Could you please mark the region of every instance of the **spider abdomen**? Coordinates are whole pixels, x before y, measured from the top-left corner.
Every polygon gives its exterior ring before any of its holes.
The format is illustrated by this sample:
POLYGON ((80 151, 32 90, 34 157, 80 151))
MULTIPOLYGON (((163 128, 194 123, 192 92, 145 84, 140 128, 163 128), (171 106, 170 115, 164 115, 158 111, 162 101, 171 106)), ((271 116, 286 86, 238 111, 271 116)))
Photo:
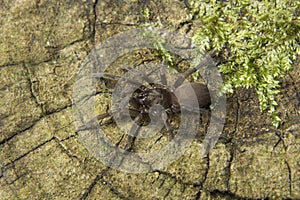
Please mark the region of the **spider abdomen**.
POLYGON ((211 100, 209 91, 206 85, 205 84, 197 83, 191 83, 187 84, 184 84, 178 87, 175 91, 175 93, 178 99, 178 103, 182 106, 186 106, 188 107, 195 106, 195 102, 193 102, 194 99, 192 98, 194 94, 195 95, 197 99, 199 108, 206 108, 208 109, 211 103, 211 100))

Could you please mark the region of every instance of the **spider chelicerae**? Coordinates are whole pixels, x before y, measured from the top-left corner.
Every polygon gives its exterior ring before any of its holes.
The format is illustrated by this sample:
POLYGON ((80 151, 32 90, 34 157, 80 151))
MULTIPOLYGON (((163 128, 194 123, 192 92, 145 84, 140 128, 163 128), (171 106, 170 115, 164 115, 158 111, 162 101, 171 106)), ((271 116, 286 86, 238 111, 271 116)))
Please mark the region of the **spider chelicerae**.
POLYGON ((171 84, 165 67, 161 67, 149 70, 145 73, 144 70, 123 66, 122 71, 131 72, 124 76, 120 76, 108 73, 99 73, 100 81, 104 82, 107 88, 114 88, 114 94, 112 94, 114 105, 110 108, 108 107, 105 113, 99 115, 94 119, 79 128, 79 130, 86 130, 94 120, 100 121, 100 126, 104 126, 103 120, 113 117, 120 121, 119 126, 128 123, 128 120, 133 122, 127 130, 127 141, 123 148, 127 151, 132 151, 135 139, 140 136, 142 128, 154 123, 152 131, 156 131, 157 126, 159 130, 163 125, 170 137, 173 137, 176 132, 176 128, 172 126, 172 119, 177 115, 182 112, 182 109, 192 112, 196 110, 202 112, 207 112, 211 103, 209 91, 206 85, 198 82, 184 83, 185 79, 194 73, 198 69, 194 68, 189 69, 181 74, 177 74, 171 84), (194 93, 197 101, 197 104, 191 100, 191 93, 194 93))

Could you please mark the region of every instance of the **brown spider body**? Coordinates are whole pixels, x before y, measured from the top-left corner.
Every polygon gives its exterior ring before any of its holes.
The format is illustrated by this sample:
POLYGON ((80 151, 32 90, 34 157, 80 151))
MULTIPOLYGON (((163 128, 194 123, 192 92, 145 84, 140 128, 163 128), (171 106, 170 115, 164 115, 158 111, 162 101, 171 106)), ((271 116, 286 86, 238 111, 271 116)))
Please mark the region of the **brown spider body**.
POLYGON ((141 120, 147 124, 151 121, 149 115, 154 115, 158 113, 148 111, 152 106, 157 105, 161 105, 164 109, 168 116, 172 115, 181 111, 181 106, 182 106, 191 110, 189 111, 193 111, 193 109, 208 109, 211 103, 210 95, 207 86, 203 84, 199 83, 191 83, 190 85, 197 98, 199 107, 189 108, 189 106, 192 102, 191 101, 190 92, 188 85, 184 84, 176 88, 174 92, 172 92, 161 85, 155 85, 155 87, 151 89, 146 88, 143 86, 135 91, 132 95, 129 101, 130 107, 130 115, 133 120, 138 116, 140 116, 141 120))
MULTIPOLYGON (((99 115, 96 119, 101 120, 110 117, 114 114, 122 113, 123 110, 128 108, 131 119, 136 122, 140 126, 146 126, 154 119, 163 120, 166 128, 170 133, 173 129, 171 126, 170 121, 173 115, 182 111, 182 109, 188 110, 189 112, 193 112, 193 110, 200 111, 208 111, 211 101, 209 90, 205 84, 195 82, 188 84, 182 84, 183 76, 179 77, 174 85, 174 91, 169 90, 166 85, 167 81, 165 75, 161 74, 161 84, 154 84, 149 77, 145 74, 141 76, 148 82, 149 88, 143 85, 130 94, 124 93, 118 94, 121 101, 118 108, 113 111, 99 115), (123 107, 122 101, 125 97, 129 98, 128 106, 123 107), (198 103, 197 107, 191 96, 191 91, 197 98, 198 103), (155 105, 159 105, 158 110, 155 105), (164 112, 166 115, 162 116, 164 112)), ((130 151, 132 148, 133 142, 140 129, 133 125, 128 136, 128 140, 125 149, 130 151)), ((115 81, 120 79, 121 77, 103 73, 103 77, 100 79, 109 79, 115 81)), ((94 122, 96 120, 92 119, 78 129, 83 130, 90 127, 90 122, 94 122)), ((137 81, 126 79, 124 84, 137 84, 137 81)), ((190 76, 193 71, 187 71, 184 77, 190 76)))

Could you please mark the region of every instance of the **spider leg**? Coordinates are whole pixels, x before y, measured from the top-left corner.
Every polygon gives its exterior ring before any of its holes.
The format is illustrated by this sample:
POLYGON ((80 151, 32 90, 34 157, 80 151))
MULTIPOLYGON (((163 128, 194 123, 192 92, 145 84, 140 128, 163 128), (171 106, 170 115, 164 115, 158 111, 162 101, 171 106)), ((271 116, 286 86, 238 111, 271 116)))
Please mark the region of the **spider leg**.
POLYGON ((140 119, 141 121, 142 116, 141 114, 137 116, 134 120, 135 124, 134 122, 130 130, 130 134, 129 132, 126 143, 124 148, 126 152, 127 151, 132 151, 133 149, 134 142, 138 134, 141 129, 141 125, 140 127, 137 123, 140 119))
POLYGON ((122 66, 122 69, 126 69, 127 71, 131 71, 135 74, 136 74, 137 77, 141 77, 143 81, 145 81, 150 85, 154 84, 153 83, 153 80, 148 76, 152 73, 146 74, 142 71, 138 70, 138 69, 127 66, 122 66))
POLYGON ((216 122, 220 123, 224 123, 224 121, 222 117, 218 116, 215 115, 218 113, 212 114, 212 111, 210 109, 204 108, 192 108, 192 109, 187 107, 183 107, 183 109, 185 109, 189 112, 194 112, 196 111, 200 113, 200 123, 202 123, 202 114, 208 115, 206 116, 210 119, 212 119, 216 122))
POLYGON ((82 131, 92 129, 94 129, 98 127, 96 126, 95 125, 96 122, 112 116, 112 112, 108 112, 103 114, 102 114, 95 117, 90 120, 86 123, 79 127, 77 131, 82 131))
POLYGON ((99 73, 94 73, 93 76, 98 78, 102 78, 114 81, 122 80, 136 86, 139 86, 139 88, 141 91, 142 89, 140 86, 143 85, 141 82, 145 81, 151 86, 155 86, 154 82, 149 76, 157 71, 157 69, 153 70, 149 73, 147 74, 142 71, 135 68, 133 68, 129 66, 121 66, 122 69, 133 72, 132 76, 130 73, 130 77, 115 75, 108 73, 103 72, 99 73), (139 79, 136 78, 139 77, 139 79))
MULTIPOLYGON (((171 115, 175 113, 170 113, 171 111, 170 112, 166 111, 168 113, 166 114, 162 114, 161 117, 163 121, 165 127, 167 131, 167 134, 166 135, 169 140, 172 140, 173 139, 175 134, 174 135, 174 130, 176 130, 172 127, 171 122, 171 118, 169 118, 169 115, 171 115)), ((163 136, 159 137, 156 141, 156 142, 161 139, 161 138, 163 136)))
POLYGON ((172 127, 171 123, 171 119, 164 116, 162 116, 163 118, 164 124, 167 131, 167 134, 163 134, 158 138, 156 139, 155 143, 159 141, 163 136, 166 136, 168 141, 170 141, 174 139, 175 134, 174 132, 175 128, 172 127))
POLYGON ((123 77, 120 76, 107 73, 101 73, 96 75, 98 75, 98 76, 105 79, 116 80, 124 79, 125 80, 129 83, 133 85, 135 85, 139 86, 141 84, 137 81, 135 81, 127 78, 123 76, 123 77))
POLYGON ((166 130, 167 128, 168 135, 167 136, 169 140, 173 139, 174 137, 174 129, 171 124, 170 119, 166 119, 165 121, 164 119, 164 123, 166 130))
POLYGON ((189 76, 204 66, 206 66, 207 69, 211 68, 215 66, 213 60, 209 57, 211 56, 205 55, 203 59, 201 61, 196 67, 189 69, 183 73, 183 75, 181 76, 175 81, 174 86, 176 88, 180 86, 188 76, 189 76))
POLYGON ((167 86, 168 82, 167 84, 167 80, 165 72, 165 67, 164 66, 160 68, 160 78, 162 85, 167 86))
MULTIPOLYGON (((80 126, 77 131, 81 131, 93 129, 97 128, 96 122, 101 121, 104 119, 111 117, 115 114, 120 112, 122 109, 123 108, 119 108, 112 111, 108 111, 108 108, 107 111, 108 112, 98 115, 90 120, 86 123, 80 126)), ((127 108, 129 109, 129 113, 134 116, 137 116, 139 112, 136 108, 127 108)))

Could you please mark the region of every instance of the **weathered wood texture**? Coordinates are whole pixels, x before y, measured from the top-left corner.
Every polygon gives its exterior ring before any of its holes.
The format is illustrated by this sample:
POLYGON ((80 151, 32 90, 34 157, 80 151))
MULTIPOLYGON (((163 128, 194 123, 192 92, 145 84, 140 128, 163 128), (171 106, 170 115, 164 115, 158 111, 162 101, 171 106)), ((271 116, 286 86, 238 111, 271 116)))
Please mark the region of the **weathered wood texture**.
MULTIPOLYGON (((154 1, 140 0, 104 0, 96 2, 91 0, 71 1, 40 0, 33 1, 29 0, 17 1, 2 0, 0 4, 0 119, 0 199, 165 199, 259 199, 263 198, 276 199, 300 199, 300 123, 299 119, 300 91, 300 70, 298 64, 282 81, 282 92, 278 96, 280 114, 283 121, 278 130, 271 126, 267 113, 260 113, 256 93, 251 90, 237 90, 234 95, 228 96, 226 124, 220 139, 207 158, 200 159, 199 154, 200 140, 195 140, 184 156, 162 170, 144 174, 130 174, 110 169, 90 155, 81 142, 73 124, 72 103, 72 88, 80 65, 94 45, 117 33, 160 20, 163 26, 191 35, 199 24, 189 14, 189 1, 172 0, 154 1), (151 13, 148 18, 144 13, 147 7, 151 13)), ((137 63, 153 59, 153 55, 142 55, 128 57, 130 63, 137 63)))

